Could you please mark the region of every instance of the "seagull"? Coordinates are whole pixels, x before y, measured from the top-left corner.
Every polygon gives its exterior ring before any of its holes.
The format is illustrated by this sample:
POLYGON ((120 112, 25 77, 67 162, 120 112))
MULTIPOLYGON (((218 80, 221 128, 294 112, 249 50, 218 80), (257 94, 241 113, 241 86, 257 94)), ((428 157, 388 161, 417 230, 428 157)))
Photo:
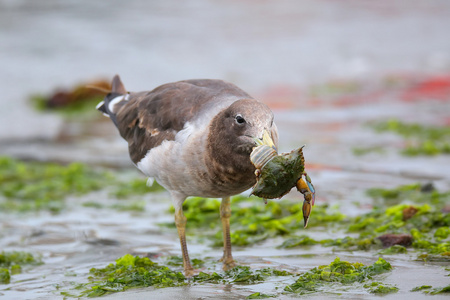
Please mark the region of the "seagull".
POLYGON ((185 230, 187 219, 184 215, 182 205, 189 196, 197 196, 211 198, 222 198, 220 208, 220 217, 223 229, 223 270, 229 270, 237 265, 232 256, 230 233, 230 218, 231 214, 230 197, 243 192, 250 188, 256 183, 255 168, 250 159, 251 151, 263 141, 270 146, 278 147, 278 133, 273 114, 267 105, 253 98, 236 86, 225 81, 208 79, 188 80, 165 84, 150 91, 138 92, 127 92, 119 76, 117 75, 112 79, 111 90, 104 99, 96 108, 110 118, 117 128, 121 136, 127 141, 130 158, 137 168, 149 177, 149 182, 155 180, 169 192, 175 209, 175 222, 180 240, 185 277, 191 277, 195 274, 189 258, 186 241, 185 230))

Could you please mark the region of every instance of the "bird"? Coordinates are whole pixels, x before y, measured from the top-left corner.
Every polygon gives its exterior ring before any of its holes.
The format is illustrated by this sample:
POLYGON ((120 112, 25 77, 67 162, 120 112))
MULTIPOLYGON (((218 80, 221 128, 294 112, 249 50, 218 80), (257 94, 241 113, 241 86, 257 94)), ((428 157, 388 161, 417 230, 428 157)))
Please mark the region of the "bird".
POLYGON ((232 83, 216 79, 193 79, 164 84, 150 91, 130 92, 126 90, 119 76, 115 75, 111 84, 111 89, 102 102, 97 105, 97 109, 110 118, 118 130, 121 137, 127 141, 130 158, 136 167, 148 177, 150 182, 154 179, 169 192, 175 209, 175 223, 179 237, 183 261, 184 274, 187 278, 194 276, 195 271, 190 262, 186 241, 185 231, 187 220, 183 213, 183 203, 189 197, 221 198, 220 215, 223 231, 223 270, 229 270, 237 265, 232 255, 230 233, 230 218, 231 214, 230 197, 246 191, 256 183, 255 168, 250 159, 250 153, 262 141, 268 145, 278 147, 278 132, 271 109, 264 103, 255 99, 232 83))

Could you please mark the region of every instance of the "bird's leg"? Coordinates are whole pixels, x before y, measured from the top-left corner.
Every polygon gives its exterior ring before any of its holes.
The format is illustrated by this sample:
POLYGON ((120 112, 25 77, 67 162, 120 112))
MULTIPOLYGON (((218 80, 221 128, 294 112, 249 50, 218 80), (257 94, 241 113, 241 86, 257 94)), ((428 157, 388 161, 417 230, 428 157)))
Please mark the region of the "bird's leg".
POLYGON ((182 205, 181 203, 180 207, 175 206, 175 222, 177 229, 180 241, 183 259, 184 271, 186 277, 192 277, 194 274, 194 270, 191 265, 187 248, 185 232, 185 230, 187 219, 184 215, 183 212, 182 205))
POLYGON ((223 256, 221 260, 223 263, 223 269, 226 271, 236 266, 236 264, 232 256, 231 246, 230 229, 231 206, 230 205, 230 197, 225 197, 227 198, 223 198, 220 207, 220 215, 222 223, 223 229, 223 234, 224 252, 223 256))

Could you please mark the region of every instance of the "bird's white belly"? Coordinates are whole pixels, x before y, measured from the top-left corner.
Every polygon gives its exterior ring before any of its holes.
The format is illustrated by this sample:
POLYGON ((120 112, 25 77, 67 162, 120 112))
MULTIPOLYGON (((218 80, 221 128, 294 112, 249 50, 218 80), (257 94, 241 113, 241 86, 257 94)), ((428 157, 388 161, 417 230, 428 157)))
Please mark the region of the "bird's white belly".
POLYGON ((146 155, 136 166, 146 175, 154 178, 157 182, 170 191, 175 191, 186 196, 219 197, 222 196, 214 192, 214 188, 209 180, 201 180, 201 174, 206 174, 207 170, 204 157, 206 149, 206 134, 201 135, 194 131, 188 127, 178 133, 174 141, 165 141, 159 146, 148 151, 146 155))

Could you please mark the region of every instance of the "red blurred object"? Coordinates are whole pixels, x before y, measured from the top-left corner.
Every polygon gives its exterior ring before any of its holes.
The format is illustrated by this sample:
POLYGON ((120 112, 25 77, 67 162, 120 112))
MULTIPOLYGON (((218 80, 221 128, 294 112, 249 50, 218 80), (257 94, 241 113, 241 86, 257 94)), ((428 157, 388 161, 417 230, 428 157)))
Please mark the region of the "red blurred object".
POLYGON ((442 75, 440 76, 431 77, 422 81, 407 89, 403 94, 401 98, 406 101, 429 100, 431 99, 436 100, 446 101, 450 100, 450 75, 442 75))

